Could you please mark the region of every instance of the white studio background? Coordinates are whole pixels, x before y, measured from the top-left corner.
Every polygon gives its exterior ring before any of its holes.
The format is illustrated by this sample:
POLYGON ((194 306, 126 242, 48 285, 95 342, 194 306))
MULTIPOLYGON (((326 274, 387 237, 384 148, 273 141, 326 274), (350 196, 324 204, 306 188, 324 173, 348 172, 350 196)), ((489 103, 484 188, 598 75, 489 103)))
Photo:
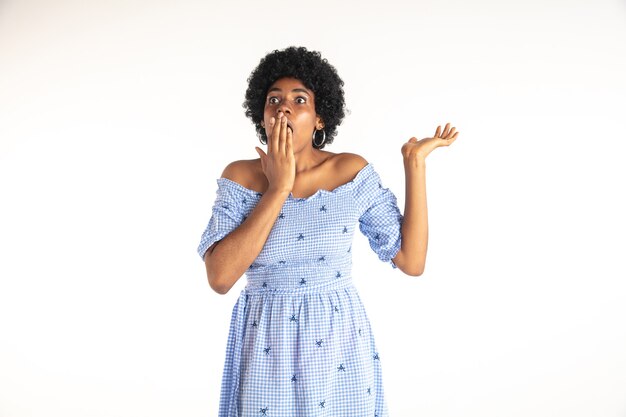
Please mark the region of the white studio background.
POLYGON ((380 262, 359 232, 355 237, 353 273, 378 339, 391 416, 466 417, 626 416, 626 268, 624 264, 624 158, 626 77, 626 3, 617 0, 439 1, 256 2, 252 1, 88 1, 0 0, 0 417, 67 417, 216 416, 230 312, 245 282, 245 277, 224 297, 210 291, 196 246, 210 216, 218 178, 228 161, 255 158, 256 133, 241 109, 248 75, 266 53, 295 44, 321 51, 345 81, 348 114, 330 151, 359 153, 372 163, 404 207, 404 180, 400 148, 410 137, 432 136, 437 125, 451 122, 461 133, 452 147, 436 149, 426 160, 430 234, 426 272, 413 278, 380 262))

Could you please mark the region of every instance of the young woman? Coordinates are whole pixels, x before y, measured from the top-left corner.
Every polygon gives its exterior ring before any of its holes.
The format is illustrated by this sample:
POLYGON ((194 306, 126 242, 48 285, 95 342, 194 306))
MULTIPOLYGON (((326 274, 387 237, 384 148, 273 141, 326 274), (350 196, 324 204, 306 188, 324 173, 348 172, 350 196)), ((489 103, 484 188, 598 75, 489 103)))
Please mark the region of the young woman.
POLYGON ((204 260, 210 287, 220 294, 226 293, 245 272, 247 284, 233 310, 222 383, 219 416, 269 416, 386 416, 388 412, 384 396, 379 356, 370 324, 352 280, 351 244, 356 227, 368 238, 371 247, 381 260, 411 276, 423 274, 427 250, 428 232, 425 186, 425 158, 435 148, 452 144, 459 134, 449 125, 437 128, 434 137, 419 140, 412 138, 402 146, 407 191, 404 215, 399 212, 395 195, 385 187, 373 165, 355 153, 332 153, 322 149, 332 143, 344 115, 343 83, 336 71, 319 53, 302 48, 292 47, 266 55, 250 76, 244 107, 267 151, 257 148, 259 159, 235 161, 227 165, 217 183, 217 195, 208 224, 197 251, 204 260))

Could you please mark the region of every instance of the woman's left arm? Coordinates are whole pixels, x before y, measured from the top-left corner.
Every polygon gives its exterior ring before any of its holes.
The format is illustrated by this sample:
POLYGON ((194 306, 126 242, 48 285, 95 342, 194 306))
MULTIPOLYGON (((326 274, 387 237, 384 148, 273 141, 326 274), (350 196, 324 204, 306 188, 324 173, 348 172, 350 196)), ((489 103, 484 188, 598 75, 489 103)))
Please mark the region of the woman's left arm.
POLYGON ((393 260, 394 264, 407 275, 420 276, 424 272, 428 242, 428 221, 425 174, 425 159, 431 151, 440 146, 448 146, 455 141, 459 133, 448 123, 442 133, 441 126, 437 127, 434 137, 419 140, 412 138, 402 146, 402 151, 405 173, 406 184, 405 189, 406 195, 404 217, 401 229, 401 248, 393 260))

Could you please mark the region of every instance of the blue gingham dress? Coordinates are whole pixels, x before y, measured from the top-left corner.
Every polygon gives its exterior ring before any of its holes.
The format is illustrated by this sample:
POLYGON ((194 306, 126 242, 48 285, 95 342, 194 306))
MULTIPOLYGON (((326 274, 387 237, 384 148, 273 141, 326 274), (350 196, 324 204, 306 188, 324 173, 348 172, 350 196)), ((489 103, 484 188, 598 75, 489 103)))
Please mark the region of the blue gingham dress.
MULTIPOLYGON (((331 191, 321 190, 307 198, 287 198, 262 250, 246 272, 247 283, 233 309, 223 372, 219 412, 219 417, 275 417, 316 416, 341 417, 387 416, 379 355, 369 321, 352 279, 351 270, 352 261, 351 246, 356 227, 369 239, 370 246, 380 259, 396 268, 392 260, 400 249, 402 216, 392 191, 384 187, 373 165, 369 163, 359 171, 353 180, 331 191)), ((198 252, 201 258, 213 243, 223 238, 244 221, 263 195, 226 178, 219 178, 216 198, 208 225, 201 238, 198 252)))

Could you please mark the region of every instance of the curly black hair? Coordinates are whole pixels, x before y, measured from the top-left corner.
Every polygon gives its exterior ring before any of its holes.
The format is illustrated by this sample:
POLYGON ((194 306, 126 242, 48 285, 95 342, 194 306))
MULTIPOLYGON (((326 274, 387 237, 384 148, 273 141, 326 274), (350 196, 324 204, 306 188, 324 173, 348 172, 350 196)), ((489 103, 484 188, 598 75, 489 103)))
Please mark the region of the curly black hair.
POLYGON ((248 86, 243 104, 246 116, 250 118, 255 126, 258 136, 264 144, 267 140, 265 130, 261 125, 264 115, 265 102, 268 89, 277 80, 284 77, 292 77, 297 79, 315 94, 315 111, 323 119, 326 136, 325 141, 321 146, 313 145, 316 149, 322 149, 326 145, 332 143, 338 127, 341 123, 345 115, 345 104, 343 87, 344 83, 338 75, 336 69, 316 51, 309 51, 304 47, 296 47, 292 46, 282 50, 275 50, 264 57, 248 78, 248 86))

